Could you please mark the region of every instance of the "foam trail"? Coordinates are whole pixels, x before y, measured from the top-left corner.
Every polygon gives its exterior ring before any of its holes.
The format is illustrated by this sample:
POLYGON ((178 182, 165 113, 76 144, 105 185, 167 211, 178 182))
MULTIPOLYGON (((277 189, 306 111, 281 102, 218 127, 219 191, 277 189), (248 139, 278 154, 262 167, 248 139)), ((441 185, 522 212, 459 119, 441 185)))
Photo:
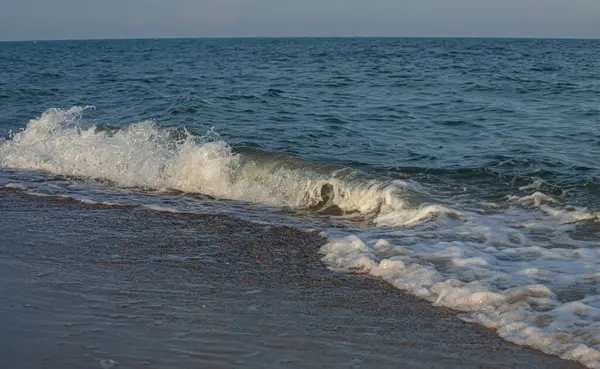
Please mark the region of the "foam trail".
POLYGON ((421 230, 417 228, 384 232, 376 229, 353 235, 333 235, 321 249, 322 259, 331 269, 343 272, 369 274, 383 279, 396 287, 433 303, 463 312, 462 319, 495 329, 506 340, 581 363, 589 367, 600 367, 600 290, 596 287, 600 279, 600 253, 596 241, 576 240, 569 235, 578 228, 573 222, 589 221, 598 218, 586 209, 559 206, 559 201, 546 195, 537 194, 511 199, 516 205, 502 213, 487 215, 463 212, 463 222, 447 227, 421 230))

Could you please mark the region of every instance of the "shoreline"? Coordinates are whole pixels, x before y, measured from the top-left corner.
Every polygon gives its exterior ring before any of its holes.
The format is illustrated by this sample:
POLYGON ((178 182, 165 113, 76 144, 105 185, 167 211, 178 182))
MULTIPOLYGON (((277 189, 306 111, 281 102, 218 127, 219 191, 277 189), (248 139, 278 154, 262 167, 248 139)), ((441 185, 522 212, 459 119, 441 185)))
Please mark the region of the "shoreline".
POLYGON ((116 360, 121 368, 213 367, 218 368, 313 367, 366 368, 370 367, 543 368, 583 368, 580 364, 564 360, 506 342, 485 328, 458 320, 456 312, 431 306, 428 302, 406 294, 381 280, 366 276, 341 274, 327 270, 320 260, 319 248, 325 241, 316 233, 307 233, 294 228, 256 224, 226 216, 159 213, 147 209, 86 205, 73 200, 33 197, 14 191, 0 191, 0 232, 5 240, 0 246, 0 282, 7 290, 0 298, 0 317, 7 328, 0 341, 0 356, 10 368, 97 368, 101 360, 116 360))

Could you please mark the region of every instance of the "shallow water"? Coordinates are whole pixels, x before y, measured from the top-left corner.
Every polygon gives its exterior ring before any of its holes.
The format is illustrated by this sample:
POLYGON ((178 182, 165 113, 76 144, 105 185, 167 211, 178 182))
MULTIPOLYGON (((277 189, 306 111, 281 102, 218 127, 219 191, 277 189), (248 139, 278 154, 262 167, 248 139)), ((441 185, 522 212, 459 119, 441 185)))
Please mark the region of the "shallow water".
POLYGON ((0 43, 0 132, 0 186, 39 196, 66 197, 92 204, 149 208, 155 211, 227 215, 264 224, 278 224, 322 231, 329 238, 319 252, 328 268, 341 272, 369 274, 430 302, 463 312, 462 319, 496 329, 500 337, 594 367, 599 363, 600 329, 598 190, 599 119, 599 41, 438 39, 243 39, 237 40, 152 40, 0 43))
POLYGON ((491 332, 459 320, 448 310, 442 311, 397 290, 380 280, 331 272, 321 265, 317 251, 324 240, 314 233, 303 232, 295 228, 256 224, 225 216, 187 215, 158 212, 143 208, 88 205, 73 200, 31 197, 15 191, 0 191, 0 235, 0 279, 3 289, 0 299, 0 354, 2 368, 99 368, 101 363, 118 362, 118 368, 275 368, 286 367, 367 368, 430 367, 461 368, 501 367, 506 368, 580 368, 577 364, 505 343, 491 332))

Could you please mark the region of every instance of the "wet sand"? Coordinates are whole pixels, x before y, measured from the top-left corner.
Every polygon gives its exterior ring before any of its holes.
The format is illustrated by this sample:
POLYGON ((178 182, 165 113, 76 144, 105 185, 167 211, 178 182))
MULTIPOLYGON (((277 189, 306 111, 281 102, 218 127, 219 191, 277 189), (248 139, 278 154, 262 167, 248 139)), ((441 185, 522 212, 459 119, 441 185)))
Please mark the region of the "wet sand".
POLYGON ((0 368, 99 368, 101 360, 111 359, 120 363, 119 368, 582 368, 577 364, 504 342, 490 330, 460 321, 454 312, 433 307, 374 278, 335 273, 327 270, 319 260, 318 249, 325 242, 317 235, 290 228, 261 225, 223 216, 206 216, 160 213, 140 208, 93 206, 72 201, 32 197, 11 191, 0 191, 0 350, 0 368))

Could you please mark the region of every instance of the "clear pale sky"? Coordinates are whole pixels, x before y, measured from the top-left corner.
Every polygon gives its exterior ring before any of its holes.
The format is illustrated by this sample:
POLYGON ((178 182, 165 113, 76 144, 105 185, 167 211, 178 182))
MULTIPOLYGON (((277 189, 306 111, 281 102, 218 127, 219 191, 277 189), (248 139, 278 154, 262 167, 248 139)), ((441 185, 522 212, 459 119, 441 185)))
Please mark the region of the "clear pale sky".
POLYGON ((418 36, 531 37, 600 38, 600 0, 0 0, 0 40, 84 39, 93 38, 198 37, 307 36, 418 36))

